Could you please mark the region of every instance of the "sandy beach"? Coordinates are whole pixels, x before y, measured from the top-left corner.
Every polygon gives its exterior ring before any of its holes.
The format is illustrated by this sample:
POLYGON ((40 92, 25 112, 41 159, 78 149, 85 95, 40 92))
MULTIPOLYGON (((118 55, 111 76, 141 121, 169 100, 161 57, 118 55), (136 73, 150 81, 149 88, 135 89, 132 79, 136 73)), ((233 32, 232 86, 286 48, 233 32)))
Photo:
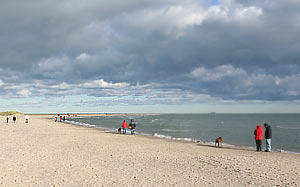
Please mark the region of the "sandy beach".
POLYGON ((30 116, 29 124, 24 124, 24 116, 18 116, 17 124, 5 123, 5 116, 1 117, 0 130, 0 186, 92 186, 300 186, 300 155, 274 152, 269 153, 259 152, 232 147, 216 148, 212 146, 186 142, 165 140, 156 138, 133 135, 121 135, 96 129, 74 126, 67 124, 55 122, 49 118, 54 116, 41 115, 30 116))

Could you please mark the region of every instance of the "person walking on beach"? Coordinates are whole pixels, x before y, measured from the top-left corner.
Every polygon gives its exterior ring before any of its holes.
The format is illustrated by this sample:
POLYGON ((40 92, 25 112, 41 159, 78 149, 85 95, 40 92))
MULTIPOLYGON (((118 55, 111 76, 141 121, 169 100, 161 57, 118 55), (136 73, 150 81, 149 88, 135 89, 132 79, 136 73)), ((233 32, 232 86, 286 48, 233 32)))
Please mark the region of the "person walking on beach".
POLYGON ((263 134, 263 130, 261 125, 257 125, 257 126, 254 132, 256 144, 257 151, 262 151, 262 144, 263 134))
POLYGON ((9 123, 9 117, 6 118, 7 123, 9 123))
POLYGON ((25 115, 25 123, 29 123, 29 116, 27 115, 25 115))
POLYGON ((131 135, 135 134, 135 131, 136 125, 135 123, 132 118, 129 125, 129 129, 131 130, 131 135))
POLYGON ((123 134, 127 134, 126 133, 127 124, 125 120, 124 120, 122 124, 123 132, 123 134))
POLYGON ((17 119, 16 116, 13 116, 13 121, 15 124, 17 119))
POLYGON ((266 144, 266 148, 265 152, 270 152, 271 150, 271 143, 272 133, 271 126, 266 123, 264 124, 265 130, 265 134, 266 144))

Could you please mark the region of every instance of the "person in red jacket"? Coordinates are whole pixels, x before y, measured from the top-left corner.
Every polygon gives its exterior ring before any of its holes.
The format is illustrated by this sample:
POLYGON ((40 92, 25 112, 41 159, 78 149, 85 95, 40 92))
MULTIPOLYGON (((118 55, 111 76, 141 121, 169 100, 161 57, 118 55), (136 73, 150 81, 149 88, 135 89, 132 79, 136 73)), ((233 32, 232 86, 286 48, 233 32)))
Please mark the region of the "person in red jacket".
POLYGON ((124 120, 122 124, 123 132, 123 134, 127 134, 126 133, 127 124, 125 120, 124 120))
POLYGON ((262 144, 263 134, 263 130, 261 125, 257 125, 257 126, 254 132, 256 144, 257 151, 262 151, 262 144))

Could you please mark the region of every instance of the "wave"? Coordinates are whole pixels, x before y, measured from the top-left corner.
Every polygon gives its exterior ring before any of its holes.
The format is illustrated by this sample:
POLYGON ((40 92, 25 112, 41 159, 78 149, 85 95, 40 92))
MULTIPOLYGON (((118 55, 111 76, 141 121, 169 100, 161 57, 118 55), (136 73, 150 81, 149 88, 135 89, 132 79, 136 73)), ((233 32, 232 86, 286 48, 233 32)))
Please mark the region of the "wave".
POLYGON ((152 123, 156 122, 157 121, 161 119, 152 119, 151 122, 152 123))
POLYGON ((289 154, 300 154, 299 152, 288 151, 282 150, 275 150, 278 152, 289 154))
MULTIPOLYGON (((73 125, 86 127, 93 128, 101 129, 111 132, 117 132, 118 130, 118 128, 113 128, 115 129, 99 126, 93 125, 88 123, 80 122, 73 121, 69 120, 67 120, 63 122, 69 124, 73 125)), ((129 131, 128 129, 126 134, 130 134, 130 129, 129 131)), ((136 132, 136 134, 140 134, 138 133, 136 132)), ((142 135, 146 135, 148 134, 144 134, 142 135)))
POLYGON ((156 133, 152 135, 155 137, 156 137, 164 139, 172 139, 172 137, 170 136, 160 134, 156 133))
MULTIPOLYGON (((151 134, 146 134, 142 132, 136 132, 136 134, 146 136, 152 136, 163 139, 181 141, 185 141, 190 142, 199 143, 212 146, 216 143, 214 142, 207 142, 200 140, 193 139, 188 137, 182 138, 178 138, 167 135, 157 133, 151 134)), ((78 122, 70 120, 67 120, 63 123, 67 123, 73 125, 86 127, 93 128, 97 128, 106 130, 111 132, 115 132, 118 130, 114 128, 114 129, 98 126, 87 123, 82 122, 78 122)), ((288 151, 284 150, 276 149, 278 150, 274 150, 275 152, 288 153, 296 154, 300 154, 299 152, 288 151)), ((175 131, 175 132, 180 131, 192 131, 190 130, 182 130, 166 129, 162 129, 162 131, 170 132, 175 131)), ((296 130, 294 129, 299 130, 300 128, 294 127, 289 127, 275 126, 278 128, 282 128, 296 130)), ((224 143, 224 145, 231 146, 239 147, 241 146, 236 146, 232 144, 224 143)), ((255 149, 256 148, 250 147, 248 148, 253 149, 255 149)), ((127 134, 131 132, 129 131, 127 131, 127 134)))
POLYGON ((161 129, 162 131, 171 132, 189 132, 192 130, 182 130, 168 129, 161 129))
POLYGON ((165 139, 171 140, 186 141, 193 142, 191 141, 195 142, 199 142, 199 141, 191 139, 192 138, 177 138, 170 136, 156 133, 152 135, 155 137, 165 139))
POLYGON ((284 129, 293 130, 300 130, 300 127, 296 127, 284 126, 277 125, 276 128, 284 129))
MULTIPOLYGON (((170 140, 182 141, 186 141, 190 142, 199 143, 206 145, 213 146, 215 145, 215 142, 206 142, 201 140, 197 140, 189 138, 177 138, 170 136, 156 133, 152 135, 158 138, 170 140)), ((230 147, 244 148, 252 150, 255 150, 255 147, 250 147, 238 146, 231 144, 227 143, 223 143, 223 145, 230 147)), ((300 154, 299 152, 288 151, 277 149, 273 151, 275 152, 279 152, 289 154, 300 154)))
POLYGON ((87 127, 96 128, 96 126, 95 125, 87 124, 89 123, 79 122, 68 120, 67 120, 63 122, 74 125, 87 127))

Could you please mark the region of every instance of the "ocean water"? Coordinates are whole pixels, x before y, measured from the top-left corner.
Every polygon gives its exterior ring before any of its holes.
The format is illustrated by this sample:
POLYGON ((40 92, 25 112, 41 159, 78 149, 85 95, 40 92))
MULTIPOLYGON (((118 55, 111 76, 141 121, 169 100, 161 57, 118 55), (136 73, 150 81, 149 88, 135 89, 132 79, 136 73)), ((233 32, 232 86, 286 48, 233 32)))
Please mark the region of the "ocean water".
MULTIPOLYGON (((161 138, 191 141, 201 141, 208 144, 214 144, 214 140, 218 137, 222 136, 224 144, 247 147, 255 147, 255 144, 253 132, 258 124, 262 125, 267 122, 272 128, 272 150, 284 152, 284 151, 300 153, 300 114, 135 114, 127 114, 129 115, 111 116, 102 116, 92 117, 74 118, 68 119, 68 122, 77 125, 87 126, 95 128, 103 128, 107 130, 114 131, 119 128, 125 119, 129 125, 130 119, 134 119, 137 126, 136 132, 140 134, 154 136, 161 138)), ((265 143, 263 140, 263 148, 265 148, 265 143)))

